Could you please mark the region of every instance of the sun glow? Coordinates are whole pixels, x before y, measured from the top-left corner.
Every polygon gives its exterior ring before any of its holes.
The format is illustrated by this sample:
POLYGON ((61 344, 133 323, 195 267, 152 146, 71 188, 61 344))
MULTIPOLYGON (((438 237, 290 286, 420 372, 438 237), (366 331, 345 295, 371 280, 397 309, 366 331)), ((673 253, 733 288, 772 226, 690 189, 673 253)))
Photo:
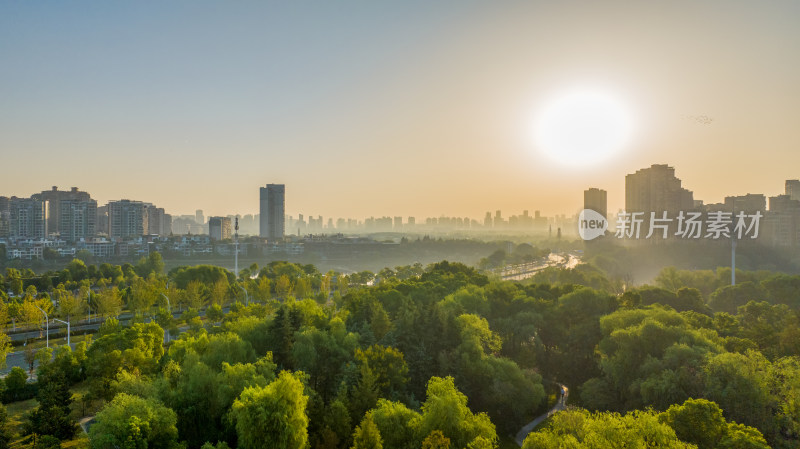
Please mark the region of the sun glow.
POLYGON ((558 163, 571 166, 582 166, 593 165, 606 160, 623 150, 630 140, 633 130, 633 122, 629 113, 622 103, 613 96, 603 92, 588 90, 574 90, 555 97, 545 104, 534 121, 534 136, 537 148, 548 157, 558 163))

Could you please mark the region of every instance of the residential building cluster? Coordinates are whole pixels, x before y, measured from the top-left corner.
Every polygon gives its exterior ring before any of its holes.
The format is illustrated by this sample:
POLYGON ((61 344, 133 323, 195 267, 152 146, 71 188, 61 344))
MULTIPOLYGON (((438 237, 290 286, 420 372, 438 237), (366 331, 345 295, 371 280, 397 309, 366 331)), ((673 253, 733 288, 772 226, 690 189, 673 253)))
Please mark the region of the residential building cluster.
MULTIPOLYGON (((759 242, 770 246, 800 248, 800 180, 786 180, 784 194, 768 197, 763 194, 751 194, 726 196, 723 202, 706 204, 701 200, 695 199, 692 191, 683 187, 680 179, 676 177, 674 167, 662 164, 655 164, 625 176, 625 209, 619 213, 641 212, 645 218, 654 217, 675 217, 682 213, 699 213, 705 216, 719 213, 730 214, 732 219, 730 226, 734 225, 736 215, 742 212, 750 216, 759 216, 759 232, 756 238, 759 242)), ((606 190, 591 188, 584 192, 584 208, 599 212, 611 222, 609 229, 613 229, 618 214, 608 214, 606 190)), ((679 221, 671 221, 667 228, 667 234, 674 238, 678 233, 679 221)), ((646 220, 642 233, 649 233, 648 225, 653 224, 646 220)))

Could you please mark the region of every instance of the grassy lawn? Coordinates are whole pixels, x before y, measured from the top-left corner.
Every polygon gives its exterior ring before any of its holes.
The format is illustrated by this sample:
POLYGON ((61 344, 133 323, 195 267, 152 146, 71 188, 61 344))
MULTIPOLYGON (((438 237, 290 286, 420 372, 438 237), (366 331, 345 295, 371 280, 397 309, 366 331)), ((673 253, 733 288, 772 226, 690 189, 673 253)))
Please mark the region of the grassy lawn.
MULTIPOLYGON (((6 408, 8 415, 8 424, 12 433, 19 436, 23 429, 23 424, 25 421, 25 415, 35 408, 38 404, 35 399, 30 399, 7 404, 6 403, 6 408)), ((12 445, 15 440, 12 440, 12 445)))
MULTIPOLYGON (((46 347, 47 343, 45 339, 41 338, 42 339, 29 340, 27 346, 19 345, 14 347, 14 351, 24 351, 27 347, 31 347, 34 349, 38 349, 46 347)), ((62 345, 66 345, 67 341, 66 336, 58 337, 51 335, 50 342, 50 347, 54 348, 62 345)), ((92 334, 83 334, 79 335, 72 335, 69 342, 73 344, 83 341, 91 337, 92 334)))

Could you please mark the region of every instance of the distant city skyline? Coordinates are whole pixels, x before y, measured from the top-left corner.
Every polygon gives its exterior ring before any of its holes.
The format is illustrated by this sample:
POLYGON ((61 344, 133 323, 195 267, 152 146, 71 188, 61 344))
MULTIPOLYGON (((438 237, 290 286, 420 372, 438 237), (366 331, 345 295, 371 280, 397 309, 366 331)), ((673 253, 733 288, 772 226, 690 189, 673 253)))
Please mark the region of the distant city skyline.
MULTIPOLYGON (((489 207, 481 212, 476 210, 448 213, 443 212, 430 214, 420 213, 400 213, 389 210, 383 213, 367 211, 364 215, 350 215, 336 212, 326 215, 303 205, 293 204, 290 199, 293 186, 289 190, 289 194, 284 193, 284 214, 293 218, 298 216, 352 219, 362 220, 372 217, 396 216, 421 218, 442 216, 449 217, 466 217, 482 222, 487 211, 493 214, 498 210, 502 211, 504 217, 521 214, 525 211, 538 211, 544 216, 575 216, 585 204, 585 189, 598 188, 605 192, 608 216, 625 209, 625 177, 654 165, 664 165, 673 167, 686 188, 694 192, 694 199, 703 201, 706 205, 724 201, 725 197, 750 194, 779 195, 792 188, 800 193, 800 183, 794 179, 800 177, 800 167, 796 171, 796 175, 785 179, 774 179, 770 184, 771 188, 744 192, 735 188, 739 183, 731 183, 730 190, 717 198, 704 198, 698 195, 691 182, 683 174, 682 168, 666 162, 649 164, 633 170, 629 173, 619 173, 617 178, 608 184, 594 185, 587 184, 576 188, 573 197, 569 200, 575 205, 568 208, 563 208, 564 212, 547 211, 537 206, 537 197, 532 196, 528 202, 516 208, 489 207), (622 196, 613 202, 607 192, 622 190, 622 196)), ((210 210, 195 204, 187 204, 183 210, 164 209, 175 217, 196 216, 231 216, 260 215, 260 196, 258 192, 251 211, 225 210, 210 210)), ((82 194, 88 194, 101 207, 111 202, 124 200, 137 201, 161 205, 170 203, 169 194, 159 198, 136 198, 129 196, 106 201, 102 199, 102 192, 89 191, 80 186, 59 186, 53 185, 51 189, 71 190, 80 189, 82 194)), ((49 190, 43 187, 29 195, 17 192, 0 192, 0 197, 8 197, 15 196, 24 198, 45 193, 49 190)), ((205 219, 196 221, 205 223, 205 219)), ((255 190, 258 185, 250 189, 255 190)))
POLYGON ((780 192, 782 180, 797 178, 800 165, 800 110, 794 106, 800 95, 800 47, 800 2, 783 0, 766 3, 713 0, 701 2, 469 2, 404 2, 202 3, 186 1, 117 3, 78 1, 69 3, 3 2, 0 6, 0 150, 1 194, 27 196, 56 185, 92 192, 99 204, 122 199, 152 202, 178 216, 200 208, 209 216, 257 213, 259 199, 254 187, 269 182, 287 185, 286 212, 338 217, 401 216, 468 216, 481 220, 485 211, 540 210, 544 215, 573 214, 580 208, 583 189, 593 185, 608 191, 609 213, 623 206, 625 193, 622 176, 653 164, 670 164, 696 197, 713 203, 728 195, 780 192), (550 160, 532 135, 542 108, 557 95, 583 88, 600 90, 619 102, 632 118, 630 138, 618 152, 591 165, 563 165, 550 160))

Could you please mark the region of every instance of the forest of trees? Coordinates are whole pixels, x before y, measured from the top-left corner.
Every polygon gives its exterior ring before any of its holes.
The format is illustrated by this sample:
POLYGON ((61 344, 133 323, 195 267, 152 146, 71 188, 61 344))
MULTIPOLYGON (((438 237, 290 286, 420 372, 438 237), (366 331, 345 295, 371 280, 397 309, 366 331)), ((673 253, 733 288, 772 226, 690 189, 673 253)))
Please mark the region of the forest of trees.
MULTIPOLYGON (((88 443, 92 448, 481 448, 516 447, 511 436, 554 403, 559 383, 570 387, 569 409, 555 415, 525 439, 523 448, 677 447, 720 448, 792 448, 800 446, 800 277, 768 272, 739 272, 737 286, 729 286, 730 270, 663 270, 652 285, 632 287, 590 263, 571 269, 549 268, 525 282, 500 282, 462 264, 445 262, 350 274, 320 273, 314 266, 282 262, 249 267, 236 274, 211 266, 181 267, 166 273, 156 252, 134 264, 93 266, 75 259, 62 270, 41 275, 9 268, 0 279, 0 322, 30 327, 42 320, 36 305, 54 316, 77 321, 90 312, 105 319, 97 333, 74 346, 37 350, 35 383, 29 380, 35 366, 13 368, 2 382, 2 401, 9 405, 35 396, 36 404, 21 429, 12 431, 4 410, 0 410, 0 447, 21 435, 35 436, 37 447, 55 447, 79 434, 76 417, 93 416, 88 443), (76 401, 73 391, 86 391, 76 401)), ((11 351, 10 339, 4 334, 3 352, 11 351)))

